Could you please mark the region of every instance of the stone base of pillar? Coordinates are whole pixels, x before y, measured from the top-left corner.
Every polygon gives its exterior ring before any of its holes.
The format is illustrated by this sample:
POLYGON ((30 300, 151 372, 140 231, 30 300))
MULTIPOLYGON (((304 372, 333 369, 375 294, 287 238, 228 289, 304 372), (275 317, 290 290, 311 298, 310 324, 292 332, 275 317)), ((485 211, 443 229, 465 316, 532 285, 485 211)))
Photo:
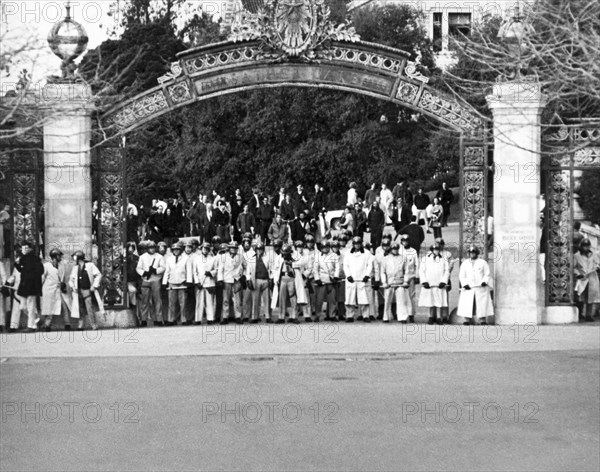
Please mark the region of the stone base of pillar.
POLYGON ((578 312, 577 307, 571 306, 547 306, 545 310, 542 322, 549 325, 558 324, 567 324, 578 323, 578 312))
POLYGON ((497 325, 512 325, 516 324, 520 325, 531 324, 540 324, 542 321, 542 309, 537 306, 507 306, 505 305, 501 307, 495 307, 495 321, 497 325))

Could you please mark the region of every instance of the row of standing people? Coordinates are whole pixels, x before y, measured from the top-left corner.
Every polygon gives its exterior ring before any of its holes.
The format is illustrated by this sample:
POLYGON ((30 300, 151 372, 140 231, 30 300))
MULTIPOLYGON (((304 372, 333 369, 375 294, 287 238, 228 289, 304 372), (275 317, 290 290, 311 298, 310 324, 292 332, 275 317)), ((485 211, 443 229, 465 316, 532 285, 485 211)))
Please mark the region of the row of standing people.
MULTIPOLYGON (((413 322, 417 306, 429 307, 431 323, 449 321, 448 293, 452 288, 450 274, 456 261, 444 247, 443 240, 437 242, 422 259, 404 235, 401 245, 386 238, 380 248, 364 245, 361 237, 347 238, 344 234, 337 240, 324 240, 317 247, 315 238, 311 235, 291 245, 276 240, 272 251, 267 252, 263 243, 246 234, 240 247, 236 242, 224 243, 220 242, 199 244, 197 240, 173 244, 169 255, 166 244, 158 245, 152 241, 142 242, 142 254, 138 256, 133 242, 128 247, 128 274, 130 297, 138 312, 140 326, 147 326, 148 321, 163 325, 202 323, 205 318, 208 324, 249 321, 284 322, 287 315, 293 324, 302 316, 305 321, 344 320, 350 322, 358 318, 366 322, 379 318, 389 323, 395 316, 400 322, 413 322), (417 298, 417 287, 420 283, 421 289, 417 298)), ((490 274, 488 264, 478 257, 478 249, 473 249, 470 258, 461 265, 459 278, 462 284, 458 313, 463 318, 484 321, 493 314, 489 285, 490 274)))

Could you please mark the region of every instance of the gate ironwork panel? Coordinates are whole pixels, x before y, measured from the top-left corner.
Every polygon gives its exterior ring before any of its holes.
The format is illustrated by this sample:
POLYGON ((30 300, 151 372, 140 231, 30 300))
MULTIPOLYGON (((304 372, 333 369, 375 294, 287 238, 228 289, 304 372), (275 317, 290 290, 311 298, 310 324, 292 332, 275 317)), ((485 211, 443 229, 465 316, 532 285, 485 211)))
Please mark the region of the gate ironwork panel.
POLYGON ((460 165, 461 173, 460 206, 462 210, 462 216, 460 226, 460 242, 459 253, 461 260, 466 249, 472 245, 477 246, 481 251, 482 257, 487 260, 488 256, 488 230, 487 226, 488 212, 487 204, 488 196, 488 145, 482 141, 471 141, 461 138, 461 161, 460 165))
POLYGON ((97 147, 94 154, 94 169, 96 173, 98 193, 98 206, 99 212, 97 232, 98 252, 100 269, 103 275, 102 279, 104 304, 113 308, 122 308, 126 306, 127 287, 124 251, 126 232, 126 204, 124 191, 125 177, 125 148, 113 142, 97 147))
POLYGON ((17 138, 2 142, 0 150, 0 177, 6 192, 3 196, 10 207, 9 214, 10 231, 5 232, 10 241, 5 241, 5 249, 3 257, 11 260, 11 267, 14 263, 14 246, 24 241, 33 243, 36 254, 43 243, 43 233, 44 229, 43 210, 44 193, 43 182, 43 144, 41 135, 24 135, 17 138))
POLYGON ((576 194, 575 190, 576 172, 594 169, 600 170, 600 129, 579 127, 569 128, 564 126, 550 130, 543 138, 543 162, 546 186, 545 226, 546 244, 546 306, 574 305, 573 246, 574 205, 576 194))

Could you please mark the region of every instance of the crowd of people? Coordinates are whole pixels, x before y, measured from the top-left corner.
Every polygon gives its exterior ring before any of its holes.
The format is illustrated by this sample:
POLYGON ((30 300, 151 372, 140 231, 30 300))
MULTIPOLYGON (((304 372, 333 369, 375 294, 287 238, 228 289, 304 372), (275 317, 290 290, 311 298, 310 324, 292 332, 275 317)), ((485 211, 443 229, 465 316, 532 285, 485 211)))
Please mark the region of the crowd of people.
MULTIPOLYGON (((149 208, 129 203, 127 214, 127 240, 138 243, 143 240, 164 241, 169 244, 179 237, 193 236, 199 238, 200 242, 209 241, 217 234, 223 242, 236 241, 241 244, 242 235, 248 232, 268 246, 277 238, 286 242, 300 241, 307 232, 314 234, 318 242, 327 238, 331 230, 326 213, 332 209, 330 199, 321 185, 316 184, 311 195, 306 194, 302 185, 297 185, 295 192, 288 192, 283 187, 275 197, 254 188, 251 197, 245 199, 239 188, 229 199, 214 191, 210 194, 199 194, 198 199, 189 202, 181 192, 177 198, 153 200, 149 208)), ((344 213, 340 222, 342 228, 362 237, 365 232, 370 232, 373 245, 379 246, 385 224, 392 224, 397 234, 410 223, 412 216, 428 232, 433 231, 434 237, 442 237, 442 228, 447 226, 454 195, 444 182, 432 200, 420 187, 415 195, 406 182, 400 182, 390 191, 384 183, 378 190, 373 183, 361 200, 356 191, 356 183, 352 182, 348 191, 344 213)), ((101 211, 95 205, 94 214, 97 219, 101 217, 101 211)))
MULTIPOLYGON (((234 220, 232 206, 220 197, 209 203, 204 195, 188 210, 179 228, 190 237, 178 237, 176 231, 164 235, 165 225, 156 214, 168 217, 174 213, 167 203, 156 201, 147 222, 130 226, 135 230, 126 247, 125 259, 128 301, 140 327, 218 323, 288 323, 331 321, 373 321, 413 323, 418 306, 428 308, 428 324, 450 323, 449 293, 453 289, 451 275, 457 262, 439 233, 434 234, 434 243, 422 252, 426 231, 447 225, 448 210, 440 202, 448 203, 445 184, 432 204, 420 188, 416 195, 399 183, 392 192, 383 185, 379 193, 372 185, 361 202, 356 193, 356 185, 351 183, 339 231, 331 231, 325 218, 327 207, 321 205, 320 186, 315 186, 314 198, 303 198, 300 185, 294 198, 282 189, 276 205, 255 189, 251 200, 237 205, 241 210, 234 220), (391 222, 397 234, 383 234, 383 227, 391 222), (364 232, 370 232, 370 242, 364 240, 364 232)), ((0 263, 1 307, 0 330, 4 330, 7 305, 10 313, 10 333, 18 330, 22 311, 27 314, 27 331, 51 330, 54 317, 61 317, 67 330, 75 320, 79 329, 99 329, 94 304, 103 312, 100 270, 79 251, 73 253, 71 261, 64 261, 60 249, 51 249, 46 262, 32 252, 33 242, 24 242, 20 246, 13 273, 8 275, 0 263)), ((476 247, 471 247, 459 268, 458 281, 459 296, 455 319, 468 324, 485 324, 494 314, 489 266, 476 247)), ((581 239, 575 258, 576 290, 583 318, 592 321, 600 303, 600 259, 587 239, 581 239)))

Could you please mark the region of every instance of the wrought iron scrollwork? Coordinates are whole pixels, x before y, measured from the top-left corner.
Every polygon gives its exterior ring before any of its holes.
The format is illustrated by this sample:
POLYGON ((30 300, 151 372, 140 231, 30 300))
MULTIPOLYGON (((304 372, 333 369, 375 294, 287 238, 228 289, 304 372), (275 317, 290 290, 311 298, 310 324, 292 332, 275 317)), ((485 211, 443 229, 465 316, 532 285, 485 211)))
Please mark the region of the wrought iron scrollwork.
POLYGON ((102 274, 103 296, 105 305, 113 307, 123 307, 125 303, 126 285, 124 255, 124 240, 126 219, 124 209, 124 148, 103 146, 98 149, 98 155, 99 201, 100 215, 99 219, 98 242, 101 270, 102 274))

